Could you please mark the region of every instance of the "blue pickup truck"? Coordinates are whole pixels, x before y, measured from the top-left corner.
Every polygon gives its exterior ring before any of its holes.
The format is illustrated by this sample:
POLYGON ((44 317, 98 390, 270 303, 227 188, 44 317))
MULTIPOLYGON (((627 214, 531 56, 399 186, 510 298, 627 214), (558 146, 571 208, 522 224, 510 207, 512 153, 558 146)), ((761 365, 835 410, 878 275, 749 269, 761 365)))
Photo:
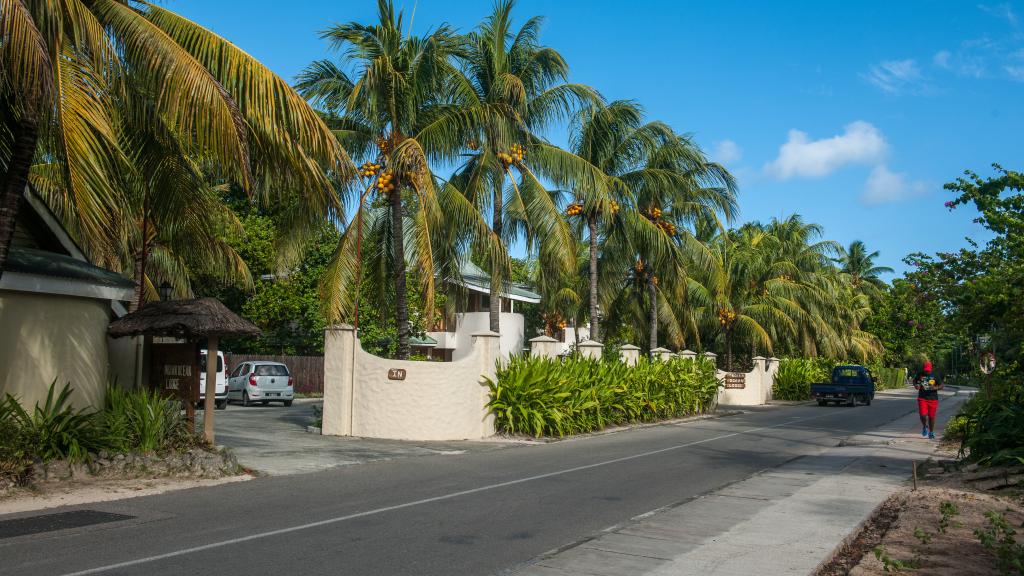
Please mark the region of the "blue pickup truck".
POLYGON ((875 393, 875 379, 868 368, 857 365, 844 365, 833 368, 830 383, 811 384, 811 394, 817 401, 819 406, 824 406, 829 403, 843 404, 852 407, 858 404, 870 405, 875 393))

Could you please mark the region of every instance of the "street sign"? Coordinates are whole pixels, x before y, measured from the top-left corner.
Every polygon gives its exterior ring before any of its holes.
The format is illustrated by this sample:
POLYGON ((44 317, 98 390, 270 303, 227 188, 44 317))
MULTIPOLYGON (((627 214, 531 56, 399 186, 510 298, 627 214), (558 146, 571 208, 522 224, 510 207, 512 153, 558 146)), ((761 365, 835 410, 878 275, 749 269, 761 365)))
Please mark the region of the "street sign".
POLYGON ((388 380, 404 380, 406 377, 406 370, 398 368, 392 368, 388 370, 388 380))
POLYGON ((991 346, 991 336, 987 334, 978 336, 978 344, 980 348, 985 348, 991 346))
POLYGON ((746 373, 726 373, 725 378, 724 387, 727 389, 745 389, 746 373))
POLYGON ((996 358, 993 352, 987 352, 980 355, 979 366, 980 370, 986 375, 994 372, 996 365, 996 358))

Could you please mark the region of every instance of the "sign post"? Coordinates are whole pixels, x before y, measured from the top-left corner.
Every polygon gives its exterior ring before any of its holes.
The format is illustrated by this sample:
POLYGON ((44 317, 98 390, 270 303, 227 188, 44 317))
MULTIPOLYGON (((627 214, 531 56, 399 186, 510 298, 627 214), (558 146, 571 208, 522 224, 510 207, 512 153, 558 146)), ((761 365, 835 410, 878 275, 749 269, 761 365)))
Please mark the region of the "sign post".
POLYGON ((177 399, 183 403, 186 411, 186 416, 193 427, 195 422, 195 406, 199 396, 199 372, 197 368, 199 353, 197 344, 180 339, 163 337, 153 337, 151 349, 152 349, 150 378, 150 387, 160 392, 167 397, 177 399))

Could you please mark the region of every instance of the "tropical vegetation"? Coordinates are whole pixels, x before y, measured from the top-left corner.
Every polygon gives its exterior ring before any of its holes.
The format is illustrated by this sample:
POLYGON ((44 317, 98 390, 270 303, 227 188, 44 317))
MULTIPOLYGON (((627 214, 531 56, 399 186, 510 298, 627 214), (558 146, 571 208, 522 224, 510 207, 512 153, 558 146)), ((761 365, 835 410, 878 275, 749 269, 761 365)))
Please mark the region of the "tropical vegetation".
POLYGON ((20 484, 28 479, 30 469, 34 463, 61 460, 81 462, 102 451, 112 454, 134 452, 163 452, 186 449, 198 444, 199 439, 190 429, 178 402, 170 400, 159 392, 142 389, 127 391, 117 386, 108 387, 103 408, 99 410, 75 409, 71 397, 74 389, 68 384, 58 387, 56 381, 50 385, 46 400, 30 409, 24 408, 16 397, 9 394, 0 402, 0 433, 4 439, 0 444, 0 479, 20 484))
POLYGON ((499 368, 494 379, 486 379, 492 396, 488 406, 495 416, 497 430, 510 434, 523 434, 537 436, 561 436, 599 430, 612 425, 650 421, 704 413, 714 408, 719 386, 713 363, 705 359, 673 359, 666 362, 642 358, 636 366, 629 366, 617 360, 574 358, 565 360, 517 356, 499 368))

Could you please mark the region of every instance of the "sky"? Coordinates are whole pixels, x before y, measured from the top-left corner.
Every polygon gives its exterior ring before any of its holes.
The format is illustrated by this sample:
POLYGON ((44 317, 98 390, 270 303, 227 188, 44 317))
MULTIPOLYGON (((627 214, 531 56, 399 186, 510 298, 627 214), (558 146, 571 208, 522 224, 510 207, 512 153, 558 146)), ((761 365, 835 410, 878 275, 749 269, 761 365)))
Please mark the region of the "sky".
MULTIPOLYGON (((967 245, 966 238, 984 241, 989 235, 972 221, 978 214, 967 206, 950 211, 942 204, 953 197, 941 187, 970 169, 984 176, 993 174, 992 162, 1017 170, 1023 169, 1024 99, 1024 1, 981 3, 967 1, 749 2, 728 0, 702 3, 683 1, 519 0, 514 13, 518 22, 535 15, 546 17, 541 42, 559 51, 571 66, 571 81, 592 85, 608 100, 631 99, 641 103, 650 119, 663 121, 691 136, 715 159, 726 165, 739 179, 739 221, 781 219, 793 213, 824 226, 826 237, 845 244, 858 239, 882 253, 876 263, 904 271, 903 257, 912 252, 952 251, 967 245)), ((160 3, 229 39, 290 82, 311 61, 335 57, 317 34, 332 24, 351 21, 374 22, 377 2, 369 0, 166 0, 160 3)), ((465 33, 490 13, 490 1, 395 0, 413 18, 412 33, 421 34, 445 22, 465 33)), ((553 133, 550 140, 563 144, 565 134, 553 133)))

